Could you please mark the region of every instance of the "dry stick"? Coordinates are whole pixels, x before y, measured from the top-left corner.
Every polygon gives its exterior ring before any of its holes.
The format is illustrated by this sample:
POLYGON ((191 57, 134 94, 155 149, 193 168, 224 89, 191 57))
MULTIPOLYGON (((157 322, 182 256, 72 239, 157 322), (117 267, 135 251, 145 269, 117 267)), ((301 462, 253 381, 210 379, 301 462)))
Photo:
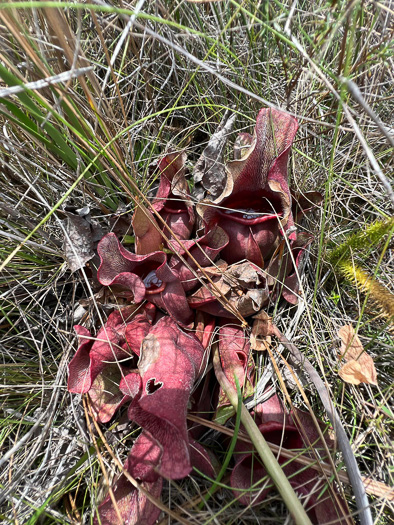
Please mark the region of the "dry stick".
MULTIPOLYGON (((287 477, 283 471, 262 434, 246 407, 242 403, 241 408, 241 420, 261 459, 268 473, 282 497, 289 511, 297 525, 311 525, 311 522, 302 504, 295 493, 287 477)), ((224 373, 220 361, 218 346, 214 345, 213 361, 216 378, 235 410, 238 411, 238 395, 224 373)))
POLYGON ((284 336, 275 324, 271 324, 271 334, 278 338, 281 343, 288 349, 293 357, 303 368, 309 375, 314 384, 336 434, 339 448, 342 452, 345 464, 347 468, 349 478, 355 497, 357 506, 359 513, 361 525, 373 525, 373 521, 368 500, 358 466, 353 453, 346 433, 336 410, 332 403, 326 387, 318 373, 308 359, 302 354, 299 349, 284 336))
POLYGON ((49 86, 52 86, 57 83, 63 83, 72 80, 93 70, 93 67, 89 66, 63 72, 57 75, 52 76, 48 76, 37 81, 32 82, 28 82, 22 85, 17 85, 1 89, 0 90, 0 98, 4 98, 29 90, 35 90, 42 89, 49 86))

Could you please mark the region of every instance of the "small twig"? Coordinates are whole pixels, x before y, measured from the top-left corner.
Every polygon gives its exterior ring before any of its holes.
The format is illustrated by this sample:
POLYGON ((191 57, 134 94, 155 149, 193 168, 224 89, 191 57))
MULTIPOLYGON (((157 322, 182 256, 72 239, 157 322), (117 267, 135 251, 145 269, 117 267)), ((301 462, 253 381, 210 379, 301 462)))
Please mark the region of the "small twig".
POLYGON ((93 67, 89 66, 60 73, 60 74, 24 84, 9 87, 0 89, 0 98, 4 98, 29 90, 35 90, 42 89, 49 86, 59 83, 64 83, 72 79, 76 78, 89 72, 93 70, 93 67))

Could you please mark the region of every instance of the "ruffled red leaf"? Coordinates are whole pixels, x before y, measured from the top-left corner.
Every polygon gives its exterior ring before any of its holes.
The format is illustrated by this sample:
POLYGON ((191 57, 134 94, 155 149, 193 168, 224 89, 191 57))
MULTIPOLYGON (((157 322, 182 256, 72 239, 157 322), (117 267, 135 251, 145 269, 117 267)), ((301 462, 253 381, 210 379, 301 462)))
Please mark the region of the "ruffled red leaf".
POLYGON ((141 342, 152 326, 146 316, 151 314, 146 312, 136 315, 131 321, 127 320, 130 313, 134 313, 133 308, 127 308, 123 310, 113 312, 108 318, 107 323, 99 331, 93 342, 89 332, 84 328, 79 326, 75 327, 81 341, 78 350, 69 365, 68 391, 75 393, 85 393, 89 391, 93 382, 109 363, 116 362, 132 357, 134 352, 138 356, 141 342))
MULTIPOLYGON (((258 114, 253 138, 244 133, 240 142, 245 146, 243 153, 236 154, 239 158, 228 164, 229 177, 225 189, 220 197, 210 204, 200 204, 197 209, 209 229, 214 224, 218 224, 229 234, 230 242, 221 254, 229 264, 247 259, 261 267, 272 254, 279 242, 282 230, 295 227, 291 209, 291 194, 288 186, 287 163, 291 145, 298 127, 297 121, 285 112, 271 109, 263 109, 258 114)), ((290 240, 297 238, 294 232, 289 235, 290 240)))
POLYGON ((167 263, 167 255, 160 251, 145 255, 137 255, 130 252, 121 245, 114 234, 110 233, 101 240, 98 249, 101 262, 98 272, 98 278, 101 284, 108 286, 122 294, 128 296, 137 304, 146 298, 157 306, 166 310, 175 319, 186 326, 191 323, 192 313, 188 305, 182 285, 178 277, 170 268, 167 263))
POLYGON ((216 322, 214 317, 201 311, 197 311, 195 315, 194 328, 194 333, 201 343, 204 349, 207 349, 211 341, 214 331, 216 322))
POLYGON ((196 272, 198 274, 197 264, 203 268, 212 265, 221 251, 229 242, 228 236, 222 228, 215 226, 201 238, 182 242, 182 246, 176 241, 172 240, 169 244, 169 248, 176 254, 172 256, 169 264, 172 270, 178 275, 183 287, 186 292, 190 291, 198 285, 199 281, 195 276, 196 272), (186 260, 186 264, 182 261, 178 255, 181 255, 186 260), (189 251, 190 255, 186 254, 185 249, 189 251))
POLYGON ((90 351, 94 341, 89 331, 81 326, 77 325, 73 327, 78 336, 79 345, 75 355, 68 366, 69 373, 68 386, 68 392, 81 393, 86 392, 90 387, 92 382, 89 371, 90 363, 90 351), (87 390, 85 385, 88 386, 87 390))
MULTIPOLYGON (((115 499, 121 516, 122 522, 120 521, 109 494, 99 507, 98 512, 100 516, 100 520, 94 518, 94 525, 123 525, 127 523, 127 525, 154 525, 160 514, 160 510, 152 503, 148 499, 143 493, 139 491, 122 475, 115 485, 113 490, 115 499)), ((160 476, 155 482, 141 482, 141 487, 157 499, 161 496, 163 480, 160 476)))
POLYGON ((157 270, 166 264, 167 258, 165 253, 160 251, 155 252, 145 255, 137 255, 130 252, 123 247, 117 238, 113 233, 108 233, 101 241, 98 246, 98 252, 101 262, 98 272, 98 279, 103 286, 110 286, 116 291, 121 292, 133 299, 135 303, 140 303, 145 297, 147 292, 153 294, 164 288, 163 282, 157 277, 157 270))
POLYGON ((178 479, 188 475, 191 470, 190 453, 187 433, 186 418, 187 408, 192 387, 199 372, 204 352, 202 345, 194 335, 184 333, 174 321, 168 317, 164 317, 157 322, 143 342, 140 360, 138 366, 142 380, 142 391, 141 396, 133 401, 129 408, 129 418, 136 422, 156 439, 164 450, 158 472, 165 477, 173 479, 178 479))
POLYGON ((133 320, 133 321, 127 324, 125 332, 125 338, 126 342, 123 348, 127 348, 138 356, 140 355, 140 349, 142 342, 144 338, 148 333, 151 328, 151 322, 142 314, 138 314, 133 320))
POLYGON ((225 229, 231 241, 223 251, 222 255, 226 261, 230 264, 246 259, 262 267, 272 254, 282 238, 281 231, 281 221, 282 215, 276 215, 276 213, 268 212, 258 217, 256 213, 253 213, 253 208, 246 208, 241 211, 234 211, 231 215, 221 211, 217 212, 220 217, 219 224, 225 229))
POLYGON ((69 365, 69 372, 68 391, 75 393, 85 393, 89 391, 94 380, 102 371, 108 362, 115 362, 132 356, 120 346, 121 340, 121 336, 117 331, 111 328, 103 327, 99 331, 88 355, 86 353, 81 345, 69 365))

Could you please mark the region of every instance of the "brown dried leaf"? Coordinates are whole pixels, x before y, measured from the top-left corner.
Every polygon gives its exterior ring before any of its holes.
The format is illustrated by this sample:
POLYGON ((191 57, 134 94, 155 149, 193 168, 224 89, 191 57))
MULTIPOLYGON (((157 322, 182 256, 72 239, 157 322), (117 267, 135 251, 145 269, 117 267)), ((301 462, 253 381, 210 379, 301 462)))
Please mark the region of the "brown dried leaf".
POLYGON ((361 383, 373 384, 377 384, 370 375, 370 370, 363 368, 359 362, 354 360, 350 360, 342 366, 338 373, 341 378, 346 382, 352 384, 357 385, 361 383))
POLYGON ((197 200, 201 200, 207 196, 211 199, 215 199, 223 192, 227 178, 227 174, 224 162, 224 151, 228 136, 231 134, 235 122, 236 114, 232 114, 227 110, 217 130, 210 139, 201 156, 196 163, 193 174, 195 185, 193 193, 197 200))
POLYGON ((258 351, 262 351, 266 350, 270 346, 271 340, 271 335, 270 337, 271 329, 272 319, 266 312, 262 311, 253 317, 254 320, 250 337, 250 341, 252 349, 258 351))
POLYGON ((86 207, 76 210, 76 213, 69 211, 63 211, 67 217, 66 231, 68 236, 65 236, 63 247, 65 256, 69 267, 74 272, 84 267, 87 262, 95 256, 94 250, 98 242, 102 237, 104 233, 99 225, 92 223, 90 215, 89 207, 86 207))
POLYGON ((341 355, 346 361, 353 360, 357 360, 364 351, 363 346, 357 334, 356 334, 352 325, 345 325, 338 330, 338 335, 342 342, 340 350, 341 355))
POLYGON ((221 272, 214 268, 204 269, 208 274, 212 276, 216 289, 213 288, 210 283, 202 287, 189 297, 189 303, 192 307, 201 309, 218 316, 225 316, 223 309, 218 303, 213 309, 211 303, 213 298, 218 296, 217 289, 222 295, 242 316, 247 317, 259 311, 267 302, 269 293, 264 274, 259 268, 248 261, 243 263, 238 263, 221 272), (208 304, 209 310, 205 309, 208 304))
POLYGON ((341 339, 342 342, 340 350, 341 355, 346 362, 338 372, 341 378, 348 383, 357 385, 363 383, 377 385, 377 374, 373 360, 365 351, 361 342, 351 325, 345 325, 338 331, 338 335, 341 339))

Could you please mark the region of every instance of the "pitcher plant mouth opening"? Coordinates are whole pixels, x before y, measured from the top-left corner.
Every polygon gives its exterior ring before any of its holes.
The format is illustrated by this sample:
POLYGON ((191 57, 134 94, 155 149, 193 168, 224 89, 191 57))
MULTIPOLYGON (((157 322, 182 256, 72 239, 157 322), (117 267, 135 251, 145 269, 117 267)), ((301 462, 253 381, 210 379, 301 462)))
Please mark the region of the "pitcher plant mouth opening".
POLYGON ((257 188, 255 192, 247 191, 240 191, 235 194, 227 198, 219 204, 216 205, 217 212, 223 214, 241 218, 248 220, 253 220, 268 216, 278 216, 283 217, 283 201, 277 193, 267 190, 258 190, 257 188))
POLYGON ((159 279, 157 275, 156 270, 152 270, 144 276, 145 271, 141 276, 143 282, 146 288, 146 294, 149 295, 162 292, 165 288, 165 283, 159 279))
POLYGON ((166 201, 162 209, 162 211, 163 211, 170 214, 181 214, 183 213, 188 214, 188 210, 187 206, 183 200, 179 198, 173 198, 169 197, 166 201))
POLYGON ((223 218, 216 220, 218 224, 222 225, 222 221, 230 218, 232 220, 241 224, 252 226, 256 224, 260 224, 268 220, 275 219, 281 220, 284 215, 278 214, 272 214, 261 212, 260 210, 253 208, 245 208, 237 210, 233 209, 219 210, 217 214, 223 218))

